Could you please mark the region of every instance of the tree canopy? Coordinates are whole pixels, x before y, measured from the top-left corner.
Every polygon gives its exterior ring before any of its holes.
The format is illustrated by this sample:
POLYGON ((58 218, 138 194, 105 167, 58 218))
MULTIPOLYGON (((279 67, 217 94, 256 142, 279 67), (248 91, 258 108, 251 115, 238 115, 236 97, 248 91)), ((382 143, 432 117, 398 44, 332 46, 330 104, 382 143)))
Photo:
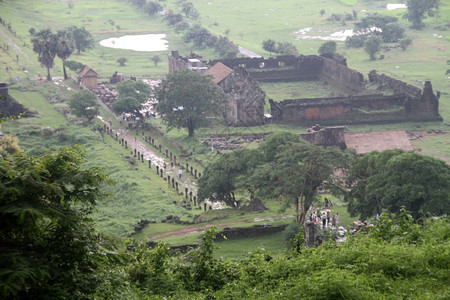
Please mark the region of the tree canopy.
POLYGON ((413 152, 405 152, 401 150, 387 150, 382 152, 374 151, 357 160, 350 170, 349 183, 352 188, 348 198, 349 203, 348 210, 353 216, 358 215, 365 219, 381 213, 383 209, 393 213, 398 213, 401 207, 405 207, 416 219, 422 212, 437 215, 448 214, 450 210, 450 166, 441 160, 426 156, 413 152))
POLYGON ((199 180, 199 184, 198 197, 200 202, 209 199, 213 201, 224 201, 228 206, 236 208, 240 206, 240 202, 235 195, 236 190, 243 187, 244 185, 238 182, 244 181, 247 176, 252 173, 257 166, 263 162, 263 156, 261 152, 255 149, 239 149, 232 152, 226 153, 220 156, 206 167, 204 171, 204 175, 199 180))
POLYGON ((327 41, 322 44, 318 50, 319 55, 320 54, 329 53, 335 53, 336 51, 337 45, 335 41, 327 41))
POLYGON ((83 27, 80 28, 76 26, 72 26, 67 29, 71 32, 74 41, 75 47, 77 51, 77 54, 80 54, 81 52, 85 52, 86 50, 91 49, 95 47, 95 43, 93 38, 89 31, 88 31, 83 27))
POLYGON ((34 34, 31 40, 33 47, 33 51, 38 54, 38 60, 44 68, 45 66, 47 70, 47 80, 51 80, 50 70, 54 65, 54 59, 56 55, 58 46, 57 37, 52 33, 50 29, 46 29, 38 32, 34 34))
POLYGON ((209 124, 209 117, 223 115, 228 111, 228 99, 224 92, 217 86, 212 83, 210 76, 200 75, 188 69, 185 69, 169 73, 157 90, 156 94, 158 101, 157 111, 161 116, 163 121, 167 126, 169 130, 173 128, 187 128, 189 137, 193 136, 195 129, 209 124))
POLYGON ((0 277, 1 285, 0 295, 4 298, 63 298, 72 297, 75 291, 89 291, 94 282, 87 283, 82 280, 83 275, 91 274, 96 267, 95 258, 101 257, 98 243, 99 239, 95 234, 88 215, 98 200, 103 194, 101 187, 103 182, 109 181, 100 168, 83 168, 85 152, 80 146, 61 148, 38 157, 28 157, 21 152, 0 159, 0 237, 2 242, 0 246, 0 277))
POLYGON ((71 96, 69 104, 70 112, 79 117, 83 117, 88 119, 88 121, 92 121, 99 113, 99 105, 96 100, 97 96, 93 93, 87 90, 81 90, 71 96))
POLYGON ((427 16, 432 16, 436 13, 439 8, 440 4, 440 0, 407 0, 407 12, 403 16, 403 18, 411 22, 413 28, 418 29, 424 27, 423 18, 424 20, 427 16))
POLYGON ((303 223, 307 211, 315 198, 320 187, 327 188, 331 193, 342 192, 339 186, 336 173, 345 174, 353 157, 353 153, 344 152, 339 149, 331 148, 327 149, 307 143, 300 136, 287 132, 280 132, 267 137, 265 142, 261 143, 258 149, 246 150, 238 150, 224 154, 205 169, 205 176, 199 180, 199 200, 207 199, 223 201, 231 207, 238 207, 234 192, 239 191, 248 191, 252 201, 260 198, 264 199, 281 198, 285 199, 287 203, 293 202, 296 207, 298 223, 303 223))
POLYGON ((379 52, 382 42, 381 38, 375 35, 371 35, 373 36, 368 37, 366 41, 364 43, 364 50, 369 54, 370 58, 370 60, 375 60, 376 58, 376 54, 379 52))
POLYGON ((262 44, 263 49, 271 54, 276 52, 276 42, 274 40, 270 39, 263 41, 262 44))
POLYGON ((277 153, 274 160, 268 163, 268 166, 260 174, 256 174, 257 177, 266 177, 261 182, 259 195, 266 198, 271 197, 282 197, 289 202, 295 203, 297 218, 297 223, 303 224, 306 213, 317 195, 319 187, 321 187, 332 192, 337 191, 336 187, 338 183, 336 172, 346 170, 349 166, 352 156, 348 155, 338 148, 325 148, 302 141, 295 143, 287 143, 277 148, 277 153))
POLYGON ((136 116, 142 116, 140 112, 144 103, 148 101, 148 100, 151 95, 151 90, 149 85, 141 81, 128 80, 117 84, 117 89, 119 94, 119 98, 112 104, 112 110, 116 113, 120 114, 125 113, 130 113, 136 116))
POLYGON ((75 49, 75 45, 73 37, 71 31, 67 29, 63 29, 65 30, 59 30, 56 35, 57 41, 57 45, 56 54, 62 61, 63 65, 63 69, 64 79, 68 79, 67 73, 66 70, 66 59, 70 57, 75 49))

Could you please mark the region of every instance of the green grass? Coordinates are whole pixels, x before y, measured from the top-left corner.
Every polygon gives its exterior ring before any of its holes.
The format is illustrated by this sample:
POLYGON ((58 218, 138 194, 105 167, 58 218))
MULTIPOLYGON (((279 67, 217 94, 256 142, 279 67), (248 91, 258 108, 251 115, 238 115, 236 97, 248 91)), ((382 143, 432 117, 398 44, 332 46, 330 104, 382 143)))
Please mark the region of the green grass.
POLYGON ((216 242, 217 250, 215 251, 215 255, 223 257, 227 259, 239 259, 243 258, 247 256, 249 252, 253 252, 258 249, 261 248, 268 252, 272 254, 279 254, 283 252, 286 248, 285 241, 285 236, 283 232, 273 234, 256 237, 251 237, 243 238, 236 240, 235 239, 216 242))
POLYGON ((337 89, 318 80, 316 81, 285 82, 281 83, 259 83, 259 85, 266 93, 266 97, 274 100, 277 102, 287 99, 312 98, 333 97, 342 96, 343 94, 337 89))

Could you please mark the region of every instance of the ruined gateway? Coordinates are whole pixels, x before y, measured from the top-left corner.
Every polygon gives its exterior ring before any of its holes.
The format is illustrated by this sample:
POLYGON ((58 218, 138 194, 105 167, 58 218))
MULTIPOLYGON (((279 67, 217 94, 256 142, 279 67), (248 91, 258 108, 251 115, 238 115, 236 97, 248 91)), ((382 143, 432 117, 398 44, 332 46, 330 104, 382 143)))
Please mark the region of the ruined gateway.
POLYGON ((265 92, 259 87, 258 82, 295 82, 308 80, 319 81, 336 89, 346 96, 319 98, 287 99, 277 102, 269 98, 272 122, 294 122, 309 126, 316 123, 331 125, 339 124, 388 123, 411 121, 419 122, 432 121, 443 121, 438 112, 439 102, 439 93, 434 94, 430 81, 425 82, 423 90, 375 71, 370 72, 366 81, 361 73, 348 67, 345 58, 338 54, 287 56, 279 56, 275 58, 246 58, 224 59, 208 61, 192 53, 189 57, 181 57, 176 50, 169 57, 169 72, 181 69, 188 68, 201 74, 209 74, 213 76, 213 82, 222 88, 229 97, 230 101, 231 111, 226 117, 227 124, 233 126, 249 126, 262 125, 265 121, 264 116, 265 92))

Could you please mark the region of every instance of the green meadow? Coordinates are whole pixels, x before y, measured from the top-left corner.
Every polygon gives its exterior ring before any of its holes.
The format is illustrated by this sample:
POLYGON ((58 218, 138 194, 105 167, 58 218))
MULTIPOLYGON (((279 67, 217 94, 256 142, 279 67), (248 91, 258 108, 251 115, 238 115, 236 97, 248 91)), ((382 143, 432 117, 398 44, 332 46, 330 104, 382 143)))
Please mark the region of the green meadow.
MULTIPOLYGON (((117 185, 107 188, 112 197, 99 201, 98 209, 94 216, 99 230, 105 233, 124 236, 131 232, 141 219, 160 220, 169 215, 177 215, 183 220, 192 220, 195 215, 201 215, 203 219, 219 218, 216 224, 231 222, 238 226, 250 226, 256 224, 253 219, 264 217, 279 217, 294 212, 289 208, 283 211, 281 202, 268 204, 269 210, 261 214, 223 210, 204 212, 198 209, 186 210, 180 206, 184 196, 178 194, 144 164, 131 165, 127 157, 131 154, 110 137, 103 137, 93 129, 94 125, 78 125, 74 116, 64 116, 72 90, 46 82, 36 82, 39 73, 45 76, 46 70, 40 66, 31 44, 30 27, 39 30, 49 28, 55 32, 67 26, 84 26, 93 36, 97 47, 80 54, 74 54, 68 59, 87 64, 100 74, 100 80, 107 80, 116 71, 128 76, 157 79, 163 78, 168 71, 167 54, 176 49, 184 56, 194 51, 207 59, 219 58, 211 49, 197 49, 183 42, 182 37, 164 23, 161 15, 148 16, 134 8, 125 0, 76 0, 70 9, 67 1, 43 0, 5 0, 0 2, 0 16, 16 35, 7 30, 7 26, 0 25, 0 81, 8 81, 11 95, 31 110, 39 111, 35 117, 3 123, 1 130, 19 136, 21 148, 32 156, 63 145, 82 144, 88 151, 88 164, 104 167, 117 185), (142 52, 101 47, 98 43, 105 38, 148 33, 164 33, 169 46, 168 51, 142 52), (150 58, 156 54, 163 60, 156 67, 150 58), (115 61, 120 57, 128 58, 124 67, 115 61)), ((450 123, 450 79, 445 76, 450 56, 450 3, 443 1, 439 17, 425 19, 426 27, 420 31, 409 29, 409 24, 401 18, 404 10, 386 11, 386 1, 338 0, 321 1, 311 0, 260 1, 254 0, 242 1, 232 0, 226 1, 194 0, 194 5, 200 14, 200 18, 189 22, 199 23, 213 33, 228 36, 234 43, 266 57, 270 54, 262 49, 262 41, 270 38, 278 42, 292 42, 302 55, 317 54, 317 50, 324 41, 317 39, 306 39, 305 36, 328 36, 333 33, 352 28, 355 21, 330 23, 327 19, 331 14, 351 14, 356 10, 359 20, 371 13, 380 13, 397 17, 414 43, 404 51, 397 49, 381 52, 385 58, 371 61, 363 49, 346 48, 344 42, 338 41, 338 52, 346 57, 349 67, 356 69, 365 75, 373 69, 421 88, 426 80, 431 80, 435 92, 440 91, 440 113, 446 123, 450 123), (298 31, 306 28, 311 28, 304 35, 298 31), (324 16, 319 15, 321 8, 325 10, 324 16)), ((218 155, 200 142, 206 137, 219 134, 244 134, 277 132, 281 131, 304 132, 306 128, 295 124, 271 124, 247 128, 226 127, 219 123, 196 131, 196 139, 188 139, 185 130, 173 130, 168 133, 159 119, 151 119, 150 124, 164 134, 146 132, 178 156, 178 146, 193 155, 186 162, 200 170, 218 155)), ((267 90, 267 98, 279 99, 333 96, 336 92, 330 87, 325 87, 314 82, 299 83, 261 84, 262 88, 267 90)), ((280 251, 285 248, 282 234, 255 239, 220 242, 220 255, 241 256, 245 249, 260 246, 273 251, 280 251)), ((424 139, 413 141, 422 153, 450 161, 449 135, 424 135, 424 139)), ((411 123, 347 126, 349 132, 400 129, 418 132, 434 129, 450 130, 445 123, 411 123)), ((141 240, 184 226, 157 223, 150 225, 135 237, 141 240)), ((171 237, 164 239, 172 244, 192 243, 198 240, 200 233, 179 237, 171 237)), ((342 203, 336 209, 342 217, 342 224, 346 226, 353 222, 342 203)), ((55 66, 50 70, 53 77, 62 77, 61 59, 55 58, 55 66)), ((167 9, 178 10, 175 0, 161 2, 167 9)), ((112 119, 115 128, 121 125, 103 110, 100 115, 107 120, 112 119)), ((68 80, 66 84, 76 91, 78 83, 68 80)), ((289 218, 273 223, 290 223, 289 218)), ((244 145, 255 148, 254 143, 244 145)))

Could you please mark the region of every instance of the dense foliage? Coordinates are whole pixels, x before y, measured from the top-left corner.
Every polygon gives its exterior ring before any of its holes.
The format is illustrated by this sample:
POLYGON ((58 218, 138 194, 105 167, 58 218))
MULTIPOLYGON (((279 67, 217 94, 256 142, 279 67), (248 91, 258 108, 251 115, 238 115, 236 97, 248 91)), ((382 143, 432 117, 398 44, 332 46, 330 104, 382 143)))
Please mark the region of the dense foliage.
POLYGON ((352 187, 348 199, 349 203, 348 208, 349 212, 354 215, 360 215, 362 219, 369 218, 381 213, 383 209, 397 214, 402 206, 409 210, 416 219, 423 213, 430 213, 437 216, 450 213, 450 166, 441 160, 426 156, 413 152, 406 152, 402 150, 387 150, 382 152, 374 151, 357 160, 350 170, 349 183, 352 187))
POLYGON ((99 105, 96 100, 97 96, 93 93, 88 90, 81 90, 70 97, 69 107, 72 113, 79 117, 85 117, 88 121, 92 121, 99 113, 99 105))
POLYGON ((148 101, 151 94, 151 90, 148 84, 147 84, 142 81, 127 80, 117 84, 117 89, 119 94, 119 98, 111 105, 113 111, 118 114, 126 113, 130 113, 137 117, 142 117, 141 111, 144 103, 148 101))
POLYGON ((100 238, 95 234, 92 223, 88 216, 97 200, 102 194, 101 185, 108 180, 99 168, 82 168, 85 152, 81 147, 61 147, 58 151, 50 152, 38 157, 31 158, 20 152, 0 159, 0 237, 1 241, 0 252, 0 294, 2 298, 14 297, 39 299, 48 298, 65 298, 80 295, 94 287, 88 278, 97 268, 97 261, 102 259, 101 247, 99 246, 100 238))
POLYGON ((412 27, 416 29, 421 29, 424 25, 423 20, 428 16, 434 16, 439 9, 440 4, 440 0, 407 0, 407 12, 403 16, 404 19, 406 19, 412 23, 412 27))
POLYGON ((199 200, 202 201, 208 198, 212 200, 220 200, 233 207, 239 206, 235 196, 236 191, 248 191, 252 202, 258 198, 266 199, 281 198, 287 203, 294 202, 296 209, 298 223, 303 224, 306 212, 317 195, 319 188, 325 188, 332 192, 339 191, 337 182, 339 178, 336 174, 345 174, 353 157, 352 153, 342 151, 336 148, 330 148, 326 149, 303 141, 300 136, 287 132, 280 132, 269 136, 256 150, 240 150, 225 154, 206 167, 204 177, 199 180, 199 200))
POLYGON ((161 116, 163 121, 167 126, 169 130, 173 128, 187 128, 189 137, 193 136, 195 129, 209 124, 209 117, 224 115, 228 109, 228 101, 227 97, 221 89, 212 83, 210 76, 201 75, 186 69, 169 73, 156 92, 158 102, 157 111, 161 116))

